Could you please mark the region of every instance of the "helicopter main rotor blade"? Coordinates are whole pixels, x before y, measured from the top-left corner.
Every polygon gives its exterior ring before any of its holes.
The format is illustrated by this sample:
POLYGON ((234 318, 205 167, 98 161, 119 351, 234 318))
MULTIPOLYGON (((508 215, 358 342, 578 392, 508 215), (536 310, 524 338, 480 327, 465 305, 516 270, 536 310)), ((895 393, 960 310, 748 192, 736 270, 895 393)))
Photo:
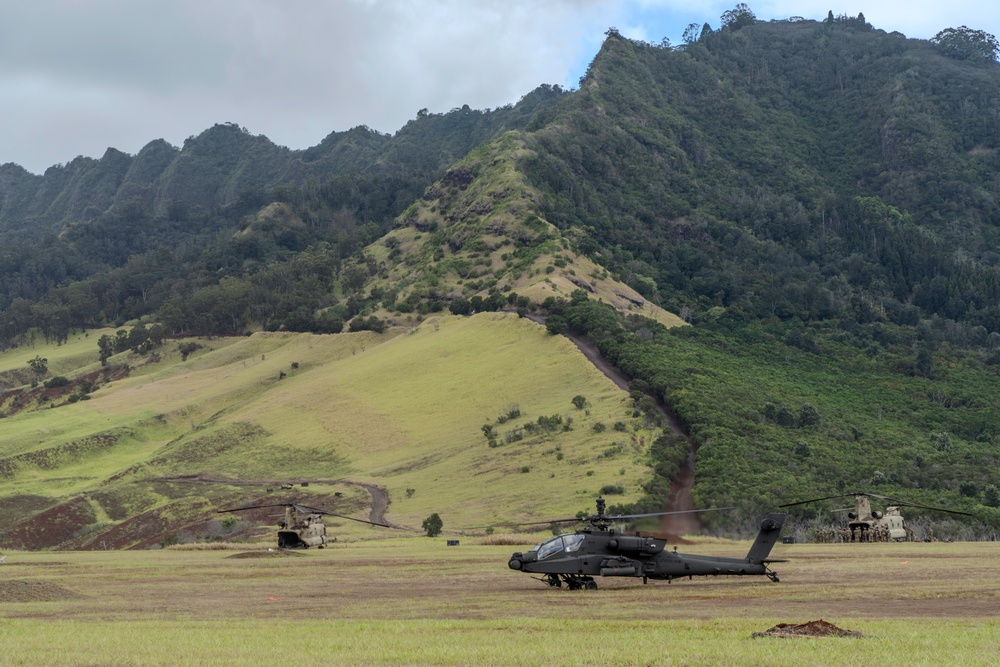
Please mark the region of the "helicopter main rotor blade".
POLYGON ((616 521, 626 519, 658 516, 732 510, 732 506, 727 508, 717 508, 690 510, 682 510, 665 512, 619 515, 601 515, 593 514, 587 516, 546 520, 531 522, 519 522, 497 523, 488 525, 468 527, 464 529, 473 529, 499 527, 513 527, 543 525, 559 523, 584 522, 593 521, 597 519, 603 519, 611 521, 616 521))
POLYGON ((716 508, 672 511, 664 512, 617 515, 594 515, 588 518, 604 518, 610 520, 616 520, 636 518, 659 516, 683 514, 699 513, 715 511, 727 511, 735 509, 734 507, 727 507, 723 508, 716 508))
POLYGON ((391 528, 395 528, 395 526, 356 518, 327 511, 322 509, 301 505, 295 504, 294 507, 302 513, 310 513, 333 516, 340 518, 359 522, 382 527, 391 528))
POLYGON ((793 503, 784 504, 777 506, 780 508, 791 507, 816 502, 833 499, 856 496, 859 495, 871 495, 873 494, 861 493, 845 493, 823 497, 806 500, 793 503))
POLYGON ((279 504, 268 504, 242 507, 219 510, 217 510, 217 513, 222 513, 242 511, 265 508, 280 507, 287 507, 294 506, 293 504, 285 503, 279 504))
POLYGON ((966 512, 930 506, 894 499, 888 498, 886 499, 898 506, 913 507, 943 512, 968 516, 974 516, 973 514, 966 512))

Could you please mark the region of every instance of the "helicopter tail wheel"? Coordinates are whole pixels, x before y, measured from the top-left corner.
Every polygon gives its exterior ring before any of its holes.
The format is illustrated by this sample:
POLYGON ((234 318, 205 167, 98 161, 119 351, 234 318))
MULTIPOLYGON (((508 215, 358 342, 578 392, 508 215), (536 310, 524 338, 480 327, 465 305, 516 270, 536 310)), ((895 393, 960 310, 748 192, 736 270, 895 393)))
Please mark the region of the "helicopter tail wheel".
POLYGON ((766 571, 766 576, 773 582, 777 584, 780 580, 776 572, 770 571, 766 571))

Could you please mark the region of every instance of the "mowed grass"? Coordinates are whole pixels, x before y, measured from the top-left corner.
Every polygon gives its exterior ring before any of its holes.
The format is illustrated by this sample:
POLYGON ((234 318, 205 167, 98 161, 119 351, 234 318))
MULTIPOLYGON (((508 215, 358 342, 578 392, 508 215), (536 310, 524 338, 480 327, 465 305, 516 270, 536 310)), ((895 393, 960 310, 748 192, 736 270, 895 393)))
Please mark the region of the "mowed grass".
MULTIPOLYGON (((778 585, 761 578, 709 578, 643 585, 634 579, 600 579, 599 591, 555 590, 505 566, 512 547, 484 546, 464 538, 458 547, 446 547, 443 539, 413 538, 348 544, 288 557, 255 550, 259 558, 231 558, 240 552, 166 550, 138 552, 6 553, 0 596, 15 582, 32 581, 65 594, 46 601, 0 603, 0 639, 4 647, 3 665, 261 665, 282 662, 311 665, 395 664, 472 665, 550 664, 555 665, 992 665, 1000 647, 1000 632, 995 613, 1000 603, 996 543, 877 545, 782 545, 790 563, 776 565, 783 578, 778 585), (780 623, 801 623, 822 618, 844 629, 864 632, 865 638, 756 639, 751 636, 780 623), (905 561, 909 568, 904 578, 884 576, 905 561)), ((743 556, 750 543, 715 541, 683 547, 682 552, 743 556)))
MULTIPOLYGON (((130 377, 102 385, 84 402, 17 413, 2 420, 0 458, 18 457, 14 472, 5 481, 2 494, 44 496, 59 500, 99 488, 113 492, 117 485, 175 475, 262 480, 260 488, 245 488, 248 502, 264 492, 264 480, 346 480, 376 484, 389 490, 389 520, 416 528, 432 512, 443 516, 446 532, 464 532, 468 527, 569 516, 593 509, 594 499, 604 486, 622 487, 624 494, 610 497, 611 502, 636 500, 648 475, 648 449, 659 428, 634 415, 628 395, 592 366, 567 338, 549 336, 544 327, 512 314, 484 313, 471 317, 435 316, 404 332, 381 335, 366 332, 332 335, 261 333, 242 338, 196 340, 202 347, 183 362, 174 340, 159 350, 159 361, 124 353, 111 360, 131 365, 130 377), (69 446, 108 432, 118 439, 113 446, 94 450, 69 446), (523 429, 541 417, 559 417, 563 422, 551 432, 531 434, 523 429), (24 454, 53 453, 43 467, 26 461, 24 454), (494 427, 497 447, 490 447, 482 426, 494 427), (108 486, 104 481, 128 469, 128 476, 108 486), (512 408, 520 409, 520 416, 501 424, 512 408), (585 396, 585 409, 575 408, 572 398, 585 396)), ((0 366, 17 367, 37 353, 64 369, 76 363, 80 372, 97 368, 97 331, 64 344, 0 354, 0 366)), ((371 528, 351 522, 337 528, 337 535, 369 537, 371 528)), ((197 485, 187 485, 174 493, 205 494, 197 485)))

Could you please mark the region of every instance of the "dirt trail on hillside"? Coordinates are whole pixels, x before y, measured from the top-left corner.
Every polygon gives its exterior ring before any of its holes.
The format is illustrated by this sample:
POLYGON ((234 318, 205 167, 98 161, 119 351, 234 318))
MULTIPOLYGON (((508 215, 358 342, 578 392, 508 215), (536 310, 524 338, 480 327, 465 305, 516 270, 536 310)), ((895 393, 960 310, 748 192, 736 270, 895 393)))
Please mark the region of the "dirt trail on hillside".
MULTIPOLYGON (((689 455, 671 484, 669 499, 663 511, 682 511, 695 509, 691 493, 694 482, 695 448, 693 443, 681 427, 680 421, 659 396, 653 396, 659 413, 663 416, 672 434, 684 437, 689 443, 689 455)), ((582 336, 569 332, 563 332, 565 336, 575 344, 589 361, 620 388, 629 391, 628 383, 630 378, 604 358, 594 343, 582 336)), ((703 526, 698 514, 680 514, 664 516, 661 521, 660 531, 675 535, 702 532, 703 526)), ((545 318, 538 315, 528 314, 527 318, 544 326, 545 318)))

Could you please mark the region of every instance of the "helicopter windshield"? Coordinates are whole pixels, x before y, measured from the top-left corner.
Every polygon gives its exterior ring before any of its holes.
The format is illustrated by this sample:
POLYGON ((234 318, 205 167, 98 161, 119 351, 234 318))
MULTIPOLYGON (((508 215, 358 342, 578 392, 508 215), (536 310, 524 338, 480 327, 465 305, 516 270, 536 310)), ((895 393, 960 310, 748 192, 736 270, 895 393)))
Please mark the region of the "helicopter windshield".
POLYGON ((542 560, 551 556, 560 551, 573 552, 579 549, 584 540, 584 536, 579 534, 568 534, 555 537, 541 543, 532 549, 532 551, 537 551, 537 559, 542 560))

